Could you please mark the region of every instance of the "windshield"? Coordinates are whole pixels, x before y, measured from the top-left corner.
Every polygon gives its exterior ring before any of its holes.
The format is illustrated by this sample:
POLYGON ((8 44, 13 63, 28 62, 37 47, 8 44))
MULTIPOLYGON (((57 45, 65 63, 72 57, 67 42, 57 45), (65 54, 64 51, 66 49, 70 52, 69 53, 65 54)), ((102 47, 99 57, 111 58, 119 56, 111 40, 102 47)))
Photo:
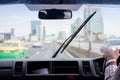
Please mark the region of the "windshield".
POLYGON ((114 41, 110 41, 110 45, 120 45, 120 40, 112 40, 114 41))
MULTIPOLYGON (((22 42, 24 42, 25 48, 19 48, 28 56, 25 56, 29 59, 52 58, 52 57, 58 49, 63 42, 80 27, 81 24, 95 11, 96 11, 96 13, 91 19, 82 29, 79 33, 69 45, 65 50, 63 53, 59 53, 56 58, 63 58, 67 59, 74 58, 94 58, 102 56, 103 54, 100 50, 101 45, 104 40, 109 39, 120 38, 120 21, 119 23, 120 17, 120 6, 118 5, 90 5, 86 4, 82 5, 80 4, 74 5, 70 7, 72 11, 72 17, 71 19, 47 20, 39 19, 38 16, 39 10, 37 10, 37 6, 35 10, 30 10, 27 5, 21 4, 12 4, 8 5, 0 5, 0 44, 4 43, 3 44, 3 46, 8 46, 12 44, 6 43, 4 44, 5 41, 10 40, 19 40, 22 42), (41 44, 33 44, 37 42, 41 42, 41 44)), ((3 55, 1 57, 7 59, 8 57, 7 58, 3 55)), ((61 6, 63 8, 67 5, 61 6)), ((8 58, 13 58, 13 54, 12 56, 8 58)), ((6 53, 0 53, 0 54, 4 54, 6 53)))
POLYGON ((7 47, 18 47, 18 44, 16 43, 4 43, 0 46, 7 47))

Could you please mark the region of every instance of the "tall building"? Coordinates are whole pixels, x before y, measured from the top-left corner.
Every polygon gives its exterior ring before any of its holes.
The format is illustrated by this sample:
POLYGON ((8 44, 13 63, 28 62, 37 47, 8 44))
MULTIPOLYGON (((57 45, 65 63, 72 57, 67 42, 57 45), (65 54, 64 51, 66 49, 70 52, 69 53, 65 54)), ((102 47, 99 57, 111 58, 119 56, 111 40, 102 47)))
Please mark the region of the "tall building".
POLYGON ((14 28, 11 28, 11 35, 14 36, 14 28))
POLYGON ((36 35, 37 33, 36 28, 37 30, 38 25, 39 27, 41 23, 40 21, 31 21, 31 35, 36 35))
POLYGON ((34 21, 36 20, 32 21, 31 22, 31 40, 37 40, 37 41, 41 39, 41 33, 42 35, 41 26, 41 22, 39 21, 34 21))
POLYGON ((86 36, 100 34, 104 34, 103 25, 103 21, 102 17, 101 10, 100 8, 92 8, 88 6, 88 8, 87 6, 84 10, 84 19, 89 18, 87 17, 95 11, 96 11, 96 13, 86 25, 84 28, 84 31, 86 36))
MULTIPOLYGON (((78 18, 73 22, 75 23, 71 24, 71 34, 72 34, 79 28, 83 21, 81 20, 83 19, 78 18)), ((76 38, 76 39, 84 36, 83 28, 78 34, 76 38)))
POLYGON ((11 38, 14 39, 15 39, 15 34, 14 36, 15 31, 14 28, 11 28, 11 38))

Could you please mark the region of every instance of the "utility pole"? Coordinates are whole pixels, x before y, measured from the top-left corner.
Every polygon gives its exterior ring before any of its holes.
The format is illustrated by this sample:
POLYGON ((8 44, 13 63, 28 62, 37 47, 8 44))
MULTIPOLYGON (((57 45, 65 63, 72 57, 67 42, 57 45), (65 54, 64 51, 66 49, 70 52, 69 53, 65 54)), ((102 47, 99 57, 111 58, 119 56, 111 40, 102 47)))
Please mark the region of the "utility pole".
MULTIPOLYGON (((89 35, 88 34, 89 38, 89 47, 88 51, 91 51, 91 45, 92 47, 91 42, 91 38, 90 40, 91 36, 91 24, 89 20, 88 25, 89 31, 88 29, 89 33, 88 31, 89 35)), ((89 10, 91 9, 89 4, 88 7, 88 14, 89 16, 91 11, 89 10)))

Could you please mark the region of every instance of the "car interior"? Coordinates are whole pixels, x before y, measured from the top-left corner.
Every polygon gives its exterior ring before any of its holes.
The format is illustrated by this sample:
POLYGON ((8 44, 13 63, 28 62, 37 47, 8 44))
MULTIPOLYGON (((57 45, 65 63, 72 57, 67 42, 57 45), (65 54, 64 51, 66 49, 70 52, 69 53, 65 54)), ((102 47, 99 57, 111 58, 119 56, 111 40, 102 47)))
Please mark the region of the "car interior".
MULTIPOLYGON (((92 58, 56 58, 58 54, 65 54, 63 53, 62 53, 68 46, 76 36, 86 24, 97 12, 93 12, 92 14, 85 19, 76 31, 65 39, 55 53, 53 53, 52 58, 39 58, 34 59, 30 58, 14 59, 0 59, 0 80, 4 80, 2 79, 9 80, 51 80, 93 80, 104 80, 105 62, 106 62, 103 57, 103 56, 92 58)), ((118 0, 0 0, 0 5, 19 4, 24 4, 26 7, 27 8, 32 11, 38 11, 38 13, 37 15, 40 19, 45 20, 62 20, 66 19, 68 20, 72 18, 72 11, 78 10, 77 9, 81 6, 76 4, 90 4, 92 7, 93 3, 95 5, 99 4, 106 5, 114 4, 115 5, 119 5, 120 3, 120 1, 118 0), (63 5, 61 8, 60 5, 63 5)), ((118 64, 120 61, 120 57, 118 60, 118 64)))

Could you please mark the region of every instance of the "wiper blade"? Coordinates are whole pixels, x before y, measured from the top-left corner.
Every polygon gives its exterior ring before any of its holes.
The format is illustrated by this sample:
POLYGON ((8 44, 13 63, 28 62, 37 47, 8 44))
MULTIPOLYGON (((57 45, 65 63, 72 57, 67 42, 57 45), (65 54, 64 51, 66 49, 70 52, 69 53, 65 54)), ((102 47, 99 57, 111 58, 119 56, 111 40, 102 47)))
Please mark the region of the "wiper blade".
POLYGON ((55 58, 59 52, 61 50, 61 54, 66 48, 70 43, 71 42, 86 24, 95 15, 96 11, 90 15, 72 35, 68 37, 52 57, 52 58, 55 58), (69 40, 69 41, 68 41, 69 40), (67 41, 68 41, 68 42, 67 41), (67 42, 67 43, 66 42, 67 42), (66 44, 65 43, 66 43, 66 44), (62 48, 63 48, 63 49, 62 48), (62 50, 61 49, 62 49, 62 50))
POLYGON ((52 57, 53 58, 55 58, 64 45, 71 37, 72 35, 68 37, 64 42, 63 44, 62 42, 62 44, 52 57))
POLYGON ((73 35, 63 48, 64 49, 60 52, 62 53, 70 43, 76 36, 86 24, 94 15, 96 12, 96 11, 88 17, 81 25, 74 33, 73 35))

